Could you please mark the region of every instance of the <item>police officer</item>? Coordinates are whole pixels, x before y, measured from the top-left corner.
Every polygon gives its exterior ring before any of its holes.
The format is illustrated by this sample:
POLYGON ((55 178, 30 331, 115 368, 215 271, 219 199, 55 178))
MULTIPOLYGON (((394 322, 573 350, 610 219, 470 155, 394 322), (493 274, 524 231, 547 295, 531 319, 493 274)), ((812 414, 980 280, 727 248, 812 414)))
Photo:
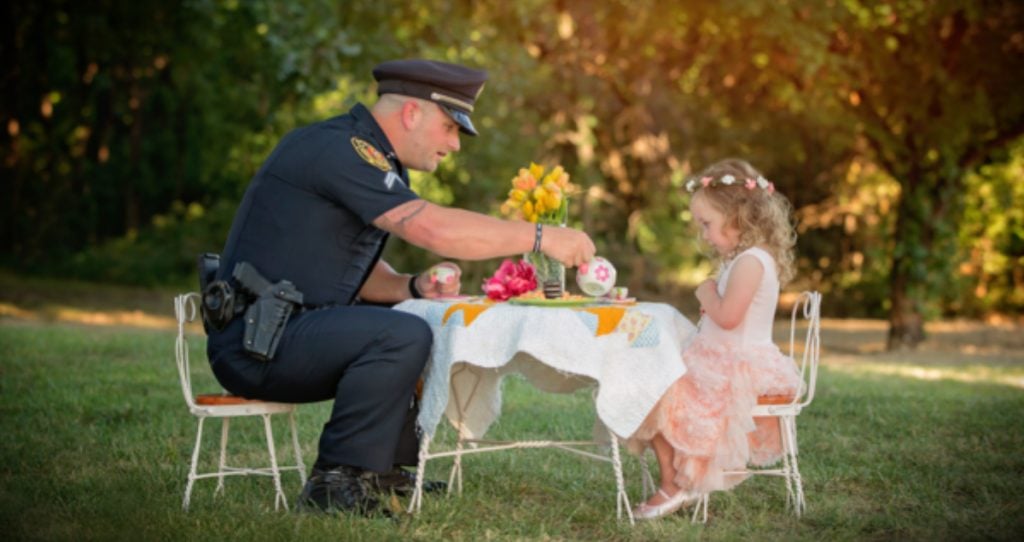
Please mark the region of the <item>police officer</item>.
POLYGON ((445 262, 457 272, 455 282, 431 282, 428 273, 400 274, 379 257, 390 234, 445 258, 476 260, 540 251, 572 267, 592 259, 595 249, 590 237, 578 230, 510 221, 426 202, 410 189, 408 170, 434 171, 441 159, 460 148, 460 133, 478 135, 470 117, 486 79, 486 72, 454 64, 418 59, 383 62, 373 70, 379 97, 371 110, 359 103, 346 114, 294 130, 280 141, 249 184, 231 227, 216 278, 232 283, 234 266, 245 261, 269 282, 290 281, 302 296, 302 306, 291 313, 271 361, 260 361, 243 348, 244 318, 235 316, 220 330, 210 329, 207 351, 216 377, 229 392, 252 398, 295 403, 333 400, 333 408, 320 436, 317 459, 298 503, 307 509, 371 513, 380 506, 374 491, 410 486, 414 475, 398 466, 416 464, 415 435, 410 434, 409 407, 433 342, 429 326, 416 316, 359 301, 388 305, 413 297, 434 297, 459 293, 458 266, 445 262))

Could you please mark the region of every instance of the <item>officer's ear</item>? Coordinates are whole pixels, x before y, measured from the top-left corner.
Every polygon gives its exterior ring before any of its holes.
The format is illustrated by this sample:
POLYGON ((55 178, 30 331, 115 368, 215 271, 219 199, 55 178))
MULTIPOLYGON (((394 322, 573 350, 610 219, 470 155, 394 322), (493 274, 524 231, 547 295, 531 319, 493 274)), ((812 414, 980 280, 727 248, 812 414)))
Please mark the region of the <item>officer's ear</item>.
POLYGON ((414 130, 422 120, 425 112, 416 99, 408 99, 403 104, 401 110, 401 118, 403 127, 408 130, 414 130))

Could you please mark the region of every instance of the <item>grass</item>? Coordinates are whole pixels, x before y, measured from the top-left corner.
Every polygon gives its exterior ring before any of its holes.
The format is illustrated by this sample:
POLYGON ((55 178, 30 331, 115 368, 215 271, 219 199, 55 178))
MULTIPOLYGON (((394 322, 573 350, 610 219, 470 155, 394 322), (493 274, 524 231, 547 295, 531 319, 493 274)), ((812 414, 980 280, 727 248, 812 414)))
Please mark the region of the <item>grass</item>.
MULTIPOLYGON (((185 409, 173 364, 173 330, 0 320, 0 525, 7 540, 746 540, 1017 540, 1024 534, 1024 505, 1017 494, 1024 475, 1024 360, 990 364, 978 361, 942 365, 882 363, 871 357, 824 366, 820 375, 818 398, 799 418, 801 466, 809 505, 805 517, 796 520, 785 508, 785 486, 778 478, 754 478, 728 493, 712 495, 708 525, 692 525, 684 514, 634 527, 615 520, 614 483, 610 466, 552 450, 525 450, 465 457, 463 495, 426 497, 421 514, 391 522, 349 517, 325 517, 273 511, 272 487, 269 479, 228 478, 226 495, 213 497, 214 481, 198 481, 189 513, 180 510, 196 422, 185 409)), ((487 437, 550 437, 552 431, 577 439, 588 438, 594 420, 589 391, 568 395, 543 394, 516 377, 506 380, 503 414, 487 437)), ((330 407, 325 402, 299 408, 300 438, 308 465, 314 460, 318 433, 330 407)), ((232 442, 259 455, 261 435, 256 420, 240 420, 232 442)), ((211 392, 217 387, 205 366, 201 337, 192 337, 196 389, 211 392)), ((625 472, 631 500, 641 498, 637 459, 626 456, 625 472)), ((430 478, 446 478, 450 460, 441 459, 427 466, 430 478)), ((284 481, 290 501, 300 490, 297 475, 287 474, 284 481)), ((281 453, 285 451, 285 424, 275 425, 281 453)), ((208 429, 206 452, 213 458, 215 432, 208 429)), ((451 442, 451 431, 442 431, 434 448, 451 442)))

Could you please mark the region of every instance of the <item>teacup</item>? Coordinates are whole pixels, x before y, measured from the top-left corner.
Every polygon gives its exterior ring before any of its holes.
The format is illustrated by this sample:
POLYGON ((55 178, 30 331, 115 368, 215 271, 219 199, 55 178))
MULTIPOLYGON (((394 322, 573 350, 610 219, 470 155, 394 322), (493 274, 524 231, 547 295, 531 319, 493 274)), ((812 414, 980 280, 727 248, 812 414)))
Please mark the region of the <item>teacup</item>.
POLYGON ((591 261, 581 265, 577 268, 576 279, 577 283, 580 288, 585 294, 596 297, 605 295, 614 287, 616 279, 616 269, 608 260, 602 257, 595 257, 591 261))
POLYGON ((429 273, 429 279, 431 283, 449 284, 455 279, 456 271, 450 267, 446 266, 438 265, 432 268, 429 273))

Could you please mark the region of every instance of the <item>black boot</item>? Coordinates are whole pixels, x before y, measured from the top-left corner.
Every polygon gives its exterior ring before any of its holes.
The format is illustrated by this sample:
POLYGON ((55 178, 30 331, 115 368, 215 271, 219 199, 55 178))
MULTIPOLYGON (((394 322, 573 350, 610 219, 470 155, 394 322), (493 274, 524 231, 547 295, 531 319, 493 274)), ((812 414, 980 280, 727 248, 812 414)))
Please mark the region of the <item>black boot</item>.
MULTIPOLYGON (((369 471, 364 472, 362 476, 367 482, 371 490, 381 493, 388 493, 393 492, 400 496, 408 496, 415 490, 416 474, 396 465, 389 473, 376 473, 369 471)), ((432 480, 423 480, 423 491, 427 493, 440 492, 447 488, 447 482, 432 480)))
POLYGON ((350 512, 366 516, 382 515, 391 516, 390 511, 381 506, 378 499, 372 495, 370 486, 365 479, 361 469, 345 466, 340 466, 325 470, 314 468, 299 497, 296 507, 298 511, 331 513, 350 512))

